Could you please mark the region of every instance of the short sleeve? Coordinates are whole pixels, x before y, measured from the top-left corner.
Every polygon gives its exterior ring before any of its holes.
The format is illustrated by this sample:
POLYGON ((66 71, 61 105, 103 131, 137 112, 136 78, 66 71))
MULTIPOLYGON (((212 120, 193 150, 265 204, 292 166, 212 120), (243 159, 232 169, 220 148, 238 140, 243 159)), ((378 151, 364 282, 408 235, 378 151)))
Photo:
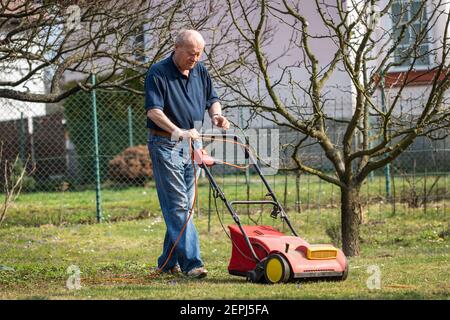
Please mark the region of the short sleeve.
POLYGON ((219 101, 219 98, 215 90, 210 76, 208 72, 206 72, 206 109, 209 109, 212 105, 214 102, 219 101))
POLYGON ((145 92, 145 110, 154 109, 159 109, 163 110, 164 106, 164 99, 165 85, 163 79, 159 76, 153 73, 154 72, 149 72, 146 77, 144 88, 145 92))

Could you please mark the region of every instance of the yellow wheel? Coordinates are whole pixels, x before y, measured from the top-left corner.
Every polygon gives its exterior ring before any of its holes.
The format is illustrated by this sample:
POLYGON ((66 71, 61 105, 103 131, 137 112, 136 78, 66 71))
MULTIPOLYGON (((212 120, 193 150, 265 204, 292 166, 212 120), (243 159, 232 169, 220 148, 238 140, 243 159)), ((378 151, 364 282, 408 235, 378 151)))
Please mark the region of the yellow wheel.
POLYGON ((266 260, 264 271, 265 279, 266 277, 267 282, 272 284, 279 283, 283 283, 288 281, 291 273, 289 264, 284 257, 278 254, 273 254, 268 256, 266 260))

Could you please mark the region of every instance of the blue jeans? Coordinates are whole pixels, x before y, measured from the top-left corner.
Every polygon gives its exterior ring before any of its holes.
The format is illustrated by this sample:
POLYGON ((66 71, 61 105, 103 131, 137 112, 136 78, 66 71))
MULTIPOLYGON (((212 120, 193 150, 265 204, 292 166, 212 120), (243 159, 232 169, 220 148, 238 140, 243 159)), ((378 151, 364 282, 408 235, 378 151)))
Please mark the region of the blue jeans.
MULTIPOLYGON (((163 247, 163 251, 161 255, 158 259, 158 267, 160 270, 167 258, 175 242, 178 238, 184 224, 189 215, 189 211, 193 204, 195 189, 194 170, 189 153, 189 146, 187 141, 179 142, 171 141, 170 138, 149 134, 148 145, 153 168, 153 174, 161 209, 166 225, 166 232, 163 247)), ((198 235, 193 222, 193 215, 192 215, 175 249, 173 250, 172 255, 162 271, 168 271, 178 263, 183 272, 188 272, 195 268, 202 267, 203 263, 200 256, 200 248, 198 235)), ((197 141, 193 144, 195 148, 201 148, 201 141, 197 141)), ((201 169, 196 165, 197 178, 201 169)))

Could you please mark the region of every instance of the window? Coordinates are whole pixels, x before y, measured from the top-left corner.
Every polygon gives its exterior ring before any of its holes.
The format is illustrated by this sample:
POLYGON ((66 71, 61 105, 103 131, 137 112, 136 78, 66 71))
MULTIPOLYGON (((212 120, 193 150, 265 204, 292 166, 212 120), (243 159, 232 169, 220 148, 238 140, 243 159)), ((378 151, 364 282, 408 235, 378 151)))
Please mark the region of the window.
POLYGON ((416 0, 398 0, 393 3, 392 8, 393 34, 393 39, 395 43, 399 43, 394 53, 394 61, 402 66, 410 67, 413 62, 414 57, 416 58, 415 67, 424 67, 429 66, 430 61, 429 44, 427 34, 422 40, 420 37, 422 37, 426 27, 427 19, 426 5, 424 5, 424 1, 416 0), (403 35, 401 33, 406 26, 403 35), (416 43, 416 39, 419 35, 419 38, 416 43))
POLYGON ((137 28, 135 35, 133 37, 133 42, 132 47, 133 45, 133 55, 136 60, 137 61, 142 63, 146 61, 145 50, 145 24, 142 24, 141 26, 137 28))

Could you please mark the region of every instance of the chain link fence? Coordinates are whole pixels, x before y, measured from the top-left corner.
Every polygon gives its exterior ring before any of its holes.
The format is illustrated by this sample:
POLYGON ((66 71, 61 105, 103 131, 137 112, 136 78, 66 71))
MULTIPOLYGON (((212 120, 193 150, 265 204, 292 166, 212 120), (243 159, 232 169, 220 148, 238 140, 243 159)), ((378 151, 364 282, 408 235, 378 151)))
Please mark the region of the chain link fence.
MULTIPOLYGON (((6 224, 61 224, 73 222, 89 223, 101 220, 110 221, 145 218, 151 215, 159 215, 160 211, 155 188, 152 178, 152 167, 148 154, 146 120, 143 97, 127 92, 116 92, 96 90, 94 94, 90 92, 80 92, 55 105, 4 103, 0 113, 0 140, 2 144, 2 181, 24 168, 27 172, 21 194, 6 220, 6 224), (13 163, 17 170, 5 172, 4 168, 13 163)), ((363 209, 369 214, 383 215, 387 212, 420 208, 424 210, 447 214, 450 196, 450 138, 438 140, 419 138, 415 143, 387 168, 380 169, 369 176, 361 192, 363 209)), ((300 138, 296 133, 282 128, 261 128, 268 124, 256 123, 252 132, 257 135, 260 130, 277 130, 280 143, 280 167, 276 175, 267 176, 268 180, 287 212, 304 213, 307 219, 319 219, 323 210, 339 211, 340 195, 339 188, 311 175, 283 170, 288 164, 285 145, 300 138)), ((213 167, 213 174, 231 200, 261 199, 265 197, 265 189, 252 170, 233 170, 220 165, 213 167)), ((200 190, 196 211, 198 216, 211 216, 216 209, 207 178, 202 177, 199 182, 200 190)), ((301 150, 303 158, 326 172, 331 172, 330 164, 317 145, 312 145, 301 150)), ((264 208, 246 208, 245 212, 249 218, 262 223, 264 208)), ((239 127, 249 123, 242 120, 242 109, 231 109, 226 111, 239 127)), ((330 126, 331 136, 338 138, 342 128, 330 126)), ((347 107, 342 103, 335 103, 336 114, 347 107)), ((224 207, 219 203, 219 210, 224 214, 224 207)))

